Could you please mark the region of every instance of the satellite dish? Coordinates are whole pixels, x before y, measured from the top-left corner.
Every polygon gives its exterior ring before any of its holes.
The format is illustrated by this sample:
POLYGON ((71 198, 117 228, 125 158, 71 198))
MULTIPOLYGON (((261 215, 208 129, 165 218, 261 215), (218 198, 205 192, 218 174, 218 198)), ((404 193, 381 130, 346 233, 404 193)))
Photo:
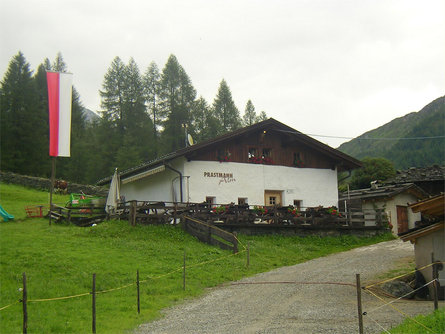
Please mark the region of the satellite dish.
POLYGON ((187 135, 189 145, 192 146, 194 143, 192 136, 189 134, 188 133, 188 137, 187 135))

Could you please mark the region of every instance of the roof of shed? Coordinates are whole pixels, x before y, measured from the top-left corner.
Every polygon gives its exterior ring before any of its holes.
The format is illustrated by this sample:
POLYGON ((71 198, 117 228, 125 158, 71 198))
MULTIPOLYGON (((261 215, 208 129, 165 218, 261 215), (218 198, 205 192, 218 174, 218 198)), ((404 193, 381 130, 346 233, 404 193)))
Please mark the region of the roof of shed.
MULTIPOLYGON (((292 139, 308 146, 312 149, 320 152, 328 156, 337 161, 340 166, 339 170, 349 170, 361 167, 360 161, 317 140, 294 129, 272 118, 266 120, 222 135, 207 141, 183 148, 165 155, 161 157, 126 170, 119 174, 122 178, 131 176, 160 165, 182 156, 189 157, 196 151, 215 146, 243 135, 260 131, 274 131, 289 137, 291 141, 292 139)), ((97 181, 97 185, 103 185, 110 182, 111 176, 97 181)))
POLYGON ((404 183, 406 184, 384 185, 377 185, 374 187, 349 191, 350 192, 342 192, 339 197, 339 200, 354 199, 368 200, 387 199, 392 198, 398 194, 406 192, 411 193, 419 198, 425 198, 427 195, 427 193, 413 183, 404 183))

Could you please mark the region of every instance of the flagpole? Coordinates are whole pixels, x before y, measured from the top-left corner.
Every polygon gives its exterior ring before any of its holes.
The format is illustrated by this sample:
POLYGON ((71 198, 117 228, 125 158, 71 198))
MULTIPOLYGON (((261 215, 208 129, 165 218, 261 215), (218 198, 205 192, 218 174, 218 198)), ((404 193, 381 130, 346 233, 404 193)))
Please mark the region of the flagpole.
POLYGON ((55 181, 56 165, 56 157, 53 156, 52 159, 52 167, 51 176, 50 195, 50 201, 49 220, 49 225, 51 225, 52 221, 52 217, 53 203, 52 198, 53 200, 54 185, 55 181))

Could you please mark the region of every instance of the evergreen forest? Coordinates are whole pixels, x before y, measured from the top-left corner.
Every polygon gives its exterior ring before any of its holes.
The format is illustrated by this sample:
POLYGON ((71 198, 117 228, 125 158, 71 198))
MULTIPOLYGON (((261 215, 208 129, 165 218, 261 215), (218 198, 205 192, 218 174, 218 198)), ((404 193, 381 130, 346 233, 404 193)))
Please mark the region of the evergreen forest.
MULTIPOLYGON (((257 114, 251 100, 247 101, 243 117, 235 104, 228 83, 222 78, 215 99, 211 104, 198 94, 185 70, 174 55, 170 55, 161 71, 154 61, 142 72, 132 57, 126 64, 118 57, 114 58, 104 76, 100 91, 101 109, 99 117, 92 121, 87 121, 80 96, 74 86, 72 97, 71 158, 57 158, 57 177, 77 183, 92 184, 103 177, 111 175, 116 167, 123 170, 180 149, 186 145, 186 133, 190 134, 195 142, 201 142, 225 133, 267 119, 266 113, 262 111, 257 114)), ((51 160, 49 156, 49 133, 46 71, 70 72, 60 52, 51 63, 47 57, 34 72, 21 51, 11 59, 0 85, 0 127, 1 170, 32 176, 49 177, 51 172, 51 160)))

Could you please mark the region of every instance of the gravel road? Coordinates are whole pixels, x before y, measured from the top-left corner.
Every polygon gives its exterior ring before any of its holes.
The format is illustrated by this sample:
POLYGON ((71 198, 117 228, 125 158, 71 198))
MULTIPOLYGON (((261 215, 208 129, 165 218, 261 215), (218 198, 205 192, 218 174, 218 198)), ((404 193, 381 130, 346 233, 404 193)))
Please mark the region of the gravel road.
MULTIPOLYGON (((281 268, 238 281, 219 288, 212 289, 203 297, 166 310, 162 319, 141 326, 136 330, 136 334, 158 333, 358 333, 357 299, 356 288, 350 285, 328 284, 306 284, 310 283, 342 283, 355 284, 356 273, 360 273, 362 286, 374 279, 378 274, 392 269, 397 261, 414 256, 413 245, 397 240, 393 240, 316 259, 297 265, 281 268), (301 282, 296 284, 288 282, 301 282)), ((373 310, 383 303, 364 291, 362 295, 363 311, 369 312, 364 317, 364 333, 379 333, 396 325, 404 320, 403 316, 388 306, 373 310)), ((429 301, 404 300, 391 304, 410 316, 430 313, 433 309, 433 303, 429 301)), ((442 301, 439 306, 444 307, 442 301)))

